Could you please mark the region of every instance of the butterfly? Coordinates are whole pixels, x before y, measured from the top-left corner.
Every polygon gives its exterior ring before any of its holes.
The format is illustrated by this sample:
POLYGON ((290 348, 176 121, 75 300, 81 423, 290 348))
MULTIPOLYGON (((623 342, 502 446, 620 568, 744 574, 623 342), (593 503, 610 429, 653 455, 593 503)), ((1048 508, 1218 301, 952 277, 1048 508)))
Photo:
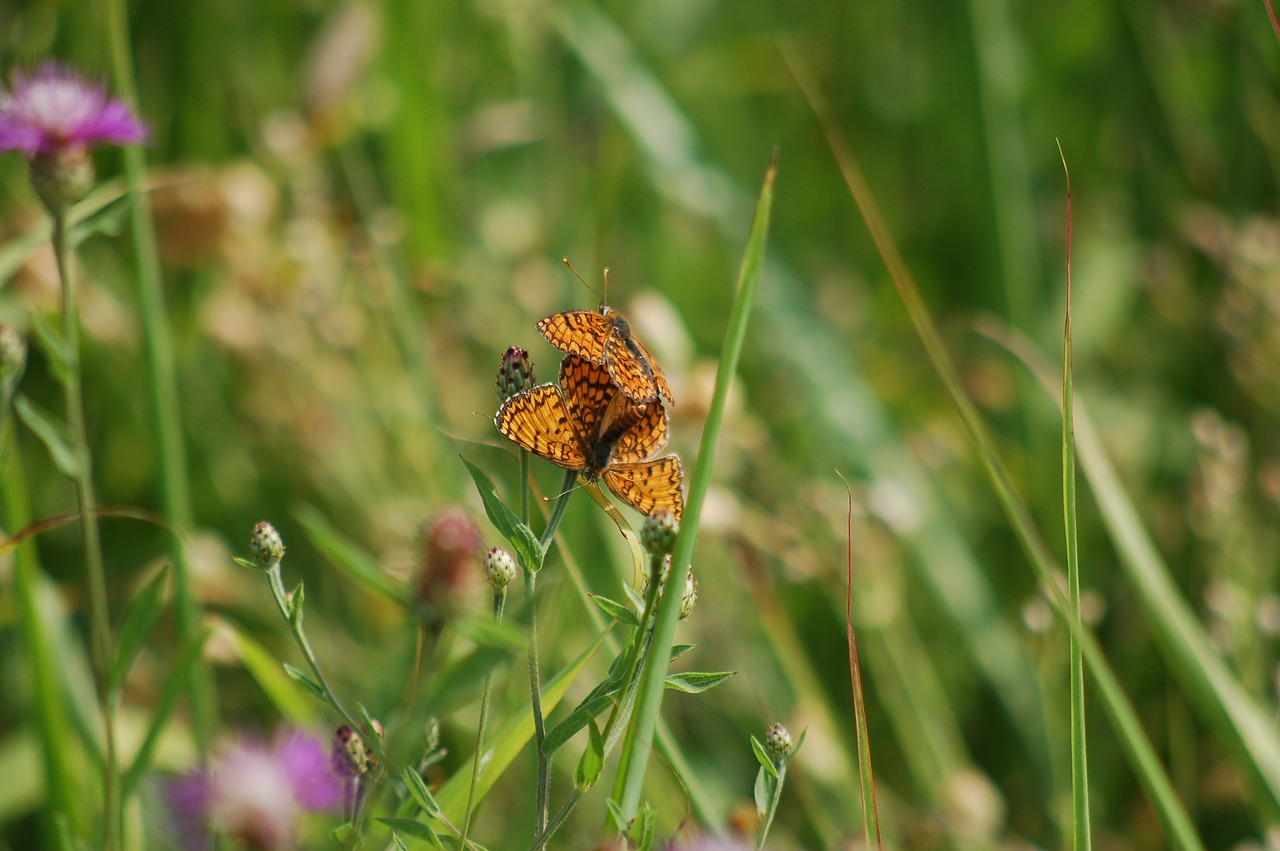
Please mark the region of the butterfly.
POLYGON ((669 437, 669 418, 659 399, 636 406, 613 382, 603 366, 569 353, 561 364, 560 385, 545 384, 511 397, 498 410, 494 423, 502 434, 525 449, 565 469, 580 472, 589 483, 600 479, 618 498, 646 516, 659 509, 668 509, 679 519, 683 509, 682 467, 675 454, 654 459, 650 457, 664 447, 669 437))
POLYGON ((674 399, 664 374, 650 352, 632 333, 629 323, 620 313, 602 304, 597 311, 577 310, 558 313, 540 320, 536 327, 552 345, 565 352, 604 366, 613 382, 633 403, 642 404, 659 399, 667 405, 674 405, 674 399))

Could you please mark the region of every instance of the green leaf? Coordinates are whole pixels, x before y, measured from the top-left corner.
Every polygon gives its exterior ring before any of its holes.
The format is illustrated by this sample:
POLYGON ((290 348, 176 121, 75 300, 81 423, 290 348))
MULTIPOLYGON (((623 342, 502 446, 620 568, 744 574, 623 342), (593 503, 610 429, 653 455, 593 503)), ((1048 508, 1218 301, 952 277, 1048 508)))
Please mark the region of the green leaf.
POLYGON ((206 626, 191 635, 165 681, 159 699, 152 704, 152 712, 147 730, 133 760, 122 778, 122 798, 127 801, 140 780, 147 775, 151 767, 151 757, 162 733, 166 727, 181 698, 186 695, 187 684, 191 673, 201 661, 203 647, 214 630, 206 626))
POLYGON ((401 776, 411 796, 425 814, 431 817, 437 817, 440 812, 440 807, 436 799, 417 770, 411 767, 403 769, 401 776))
POLYGON ((753 796, 758 814, 762 817, 766 816, 772 801, 777 780, 777 775, 768 773, 768 769, 763 766, 757 774, 753 792, 753 796))
POLYGON ((287 676, 295 682, 302 686, 311 693, 318 699, 327 704, 328 699, 322 687, 317 683, 305 672, 288 663, 283 663, 283 668, 287 676))
POLYGON ((77 221, 73 220, 67 232, 68 246, 73 248, 86 238, 98 232, 108 236, 115 237, 123 233, 126 222, 135 202, 131 194, 125 193, 83 216, 77 221))
POLYGON ((642 803, 636 818, 632 820, 628 834, 628 840, 640 851, 648 851, 652 849, 656 834, 656 814, 647 801, 642 803))
POLYGON ((322 513, 310 506, 303 506, 295 510, 294 515, 306 532, 309 540, 339 572, 359 586, 372 593, 389 599, 403 606, 409 605, 409 591, 405 584, 390 576, 372 555, 336 531, 322 513))
POLYGON ((543 743, 543 752, 548 756, 552 755, 590 721, 614 703, 613 697, 621 687, 621 677, 608 679, 596 686, 575 708, 567 718, 547 733, 543 743))
POLYGON ((668 688, 688 694, 700 694, 713 688, 735 675, 736 672, 689 672, 670 675, 666 678, 666 684, 668 688))
POLYGON ((430 846, 441 851, 446 851, 445 847, 432 829, 426 825, 411 819, 403 818, 379 818, 378 821, 388 826, 394 831, 425 841, 430 846))
POLYGON ((76 357, 68 342, 61 333, 49 320, 48 316, 39 312, 31 313, 32 329, 38 348, 45 354, 50 371, 59 382, 65 386, 72 376, 76 357))
MULTIPOLYGON (((533 721, 531 707, 526 703, 520 711, 507 720, 487 741, 491 756, 476 788, 476 801, 480 801, 533 736, 533 721)), ((544 683, 543 700, 544 713, 552 712, 572 683, 598 651, 607 634, 606 630, 561 672, 544 683)), ((469 761, 458 768, 436 797, 442 812, 455 822, 463 817, 467 802, 470 784, 471 767, 469 761)))
POLYGON ((295 588, 289 595, 287 599, 287 604, 289 615, 289 621, 294 630, 301 630, 303 619, 303 607, 305 600, 305 593, 303 580, 299 582, 295 588))
POLYGON ((56 468, 67 478, 76 478, 80 467, 77 457, 70 445, 70 439, 64 426, 29 400, 22 394, 14 399, 14 408, 19 417, 37 438, 45 445, 56 468))
POLYGON ((507 622, 498 622, 485 615, 485 617, 466 617, 455 621, 454 626, 459 635, 469 639, 478 646, 502 651, 508 653, 525 651, 527 643, 527 634, 524 629, 507 622))
POLYGON ((612 799, 606 800, 609 818, 613 828, 620 836, 625 833, 628 821, 617 802, 612 799))
POLYGON ((158 573, 130 602, 116 639, 115 653, 108 679, 108 689, 113 692, 118 689, 132 664, 158 620, 164 608, 163 596, 169 572, 167 568, 158 573))
POLYGON ((670 657, 670 661, 674 661, 696 647, 696 644, 687 644, 683 643, 673 645, 670 657))
POLYGON ((594 720, 590 720, 588 726, 589 736, 587 745, 575 770, 574 777, 575 788, 580 792, 584 792, 591 788, 597 781, 604 765, 604 741, 599 729, 594 720))
POLYGON ((778 778, 778 770, 771 756, 761 742, 752 734, 750 738, 752 750, 761 766, 771 777, 778 778))
POLYGON ((362 725, 360 733, 367 747, 377 758, 385 763, 388 759, 382 737, 375 732, 382 726, 376 721, 363 703, 356 702, 356 714, 362 725))
POLYGON ((616 621, 634 627, 639 627, 639 619, 633 610, 627 606, 600 595, 589 595, 591 600, 602 610, 616 621))
POLYGON ((788 759, 794 759, 799 753, 804 743, 807 733, 807 727, 801 731, 788 759))
POLYGON ((292 723, 306 727, 315 714, 315 705, 307 696, 305 692, 284 670, 277 655, 266 650, 249 636, 226 621, 219 621, 219 630, 230 642, 245 667, 277 709, 292 723))
POLYGON ((541 568, 545 554, 537 537, 528 526, 521 522, 518 517, 498 495, 490 479, 477 467, 464 458, 462 460, 473 480, 483 503, 487 516, 493 525, 511 545, 527 570, 535 572, 541 568))

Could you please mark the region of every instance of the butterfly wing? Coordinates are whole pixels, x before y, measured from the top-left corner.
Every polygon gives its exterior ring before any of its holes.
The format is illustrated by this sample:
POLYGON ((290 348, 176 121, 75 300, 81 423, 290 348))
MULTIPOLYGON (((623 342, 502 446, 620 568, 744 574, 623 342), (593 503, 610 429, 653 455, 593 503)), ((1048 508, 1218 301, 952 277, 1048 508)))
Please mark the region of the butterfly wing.
POLYGON ((588 442, 594 441, 617 417, 625 408, 626 399, 611 382, 609 375, 603 366, 581 357, 570 354, 563 359, 560 371, 560 383, 571 418, 579 423, 583 435, 588 442))
POLYGON ((660 509, 667 509, 680 519, 684 506, 682 488, 682 467, 677 456, 671 455, 649 461, 613 464, 604 470, 601 477, 610 490, 620 499, 646 516, 660 509))
POLYGON ((501 433, 523 448, 560 467, 572 470, 584 470, 587 466, 587 449, 580 430, 571 414, 561 389, 549 383, 511 397, 500 408, 495 416, 495 425, 501 433))
POLYGON ((610 460, 616 464, 636 463, 651 457, 666 445, 670 434, 669 417, 661 403, 656 400, 648 404, 630 407, 616 419, 605 439, 613 442, 610 460))
POLYGON ((603 362, 607 338, 612 334, 612 325, 602 313, 589 310, 575 310, 552 315, 539 321, 536 326, 551 345, 569 354, 575 355, 597 363, 603 362))
POLYGON ((609 311, 605 318, 612 324, 613 332, 605 339, 603 361, 615 383, 637 404, 660 398, 668 405, 675 404, 670 387, 660 366, 647 348, 631 331, 629 323, 615 311, 609 311))

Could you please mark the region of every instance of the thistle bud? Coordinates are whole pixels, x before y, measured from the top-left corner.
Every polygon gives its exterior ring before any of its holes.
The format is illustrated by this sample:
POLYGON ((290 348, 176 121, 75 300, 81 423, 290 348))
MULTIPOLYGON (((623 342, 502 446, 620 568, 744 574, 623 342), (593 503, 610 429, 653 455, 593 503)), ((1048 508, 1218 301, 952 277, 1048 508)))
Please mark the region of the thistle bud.
POLYGON ((260 567, 266 569, 273 567, 281 561, 285 553, 285 548, 281 537, 275 528, 268 522, 262 521, 255 526, 250 540, 250 554, 253 561, 260 567))
POLYGON ((517 574, 517 567, 513 558, 504 548, 496 547, 488 550, 483 561, 482 569, 486 579, 495 592, 502 593, 515 578, 517 574))
POLYGON ((791 754, 793 743, 790 732, 780 723, 775 723, 769 728, 765 740, 765 746, 771 756, 781 762, 786 760, 791 754))
POLYGON ((532 389, 536 381, 532 364, 527 351, 518 346, 512 345, 504 353, 497 374, 496 385, 499 398, 504 401, 522 392, 532 389))
POLYGON ((679 521, 672 512, 665 509, 661 509, 654 512, 646 518, 642 526, 639 537, 642 547, 653 557, 670 555, 680 528, 679 521))
POLYGON ((679 619, 683 620, 688 618, 696 605, 698 592, 698 583, 692 571, 687 573, 685 586, 683 590, 679 614, 679 619))
POLYGON ((474 586, 476 564, 483 554, 483 541, 475 524, 465 512, 455 507, 443 511, 425 525, 423 532, 423 561, 417 589, 418 613, 425 623, 433 627, 452 617, 466 606, 469 593, 474 586))

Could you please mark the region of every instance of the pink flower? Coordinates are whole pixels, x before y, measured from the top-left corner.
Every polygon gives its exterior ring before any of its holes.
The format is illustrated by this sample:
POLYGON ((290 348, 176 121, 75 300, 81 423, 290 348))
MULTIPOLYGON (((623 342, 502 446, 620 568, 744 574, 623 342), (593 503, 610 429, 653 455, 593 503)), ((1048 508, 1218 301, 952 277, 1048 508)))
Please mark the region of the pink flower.
POLYGON ((295 847, 301 814, 334 809, 343 802, 343 781, 334 773, 327 747, 318 740, 296 731, 281 732, 270 745, 244 738, 222 748, 209 769, 199 770, 173 781, 164 791, 172 828, 182 846, 195 851, 208 847, 211 834, 218 833, 235 838, 249 848, 270 851, 295 847))
POLYGON ((0 151, 19 150, 29 159, 38 155, 49 155, 63 149, 76 148, 85 149, 101 144, 125 145, 142 141, 147 135, 146 127, 122 101, 108 98, 103 88, 86 81, 70 69, 47 62, 29 76, 20 70, 12 73, 12 90, 7 93, 0 91, 0 151))

